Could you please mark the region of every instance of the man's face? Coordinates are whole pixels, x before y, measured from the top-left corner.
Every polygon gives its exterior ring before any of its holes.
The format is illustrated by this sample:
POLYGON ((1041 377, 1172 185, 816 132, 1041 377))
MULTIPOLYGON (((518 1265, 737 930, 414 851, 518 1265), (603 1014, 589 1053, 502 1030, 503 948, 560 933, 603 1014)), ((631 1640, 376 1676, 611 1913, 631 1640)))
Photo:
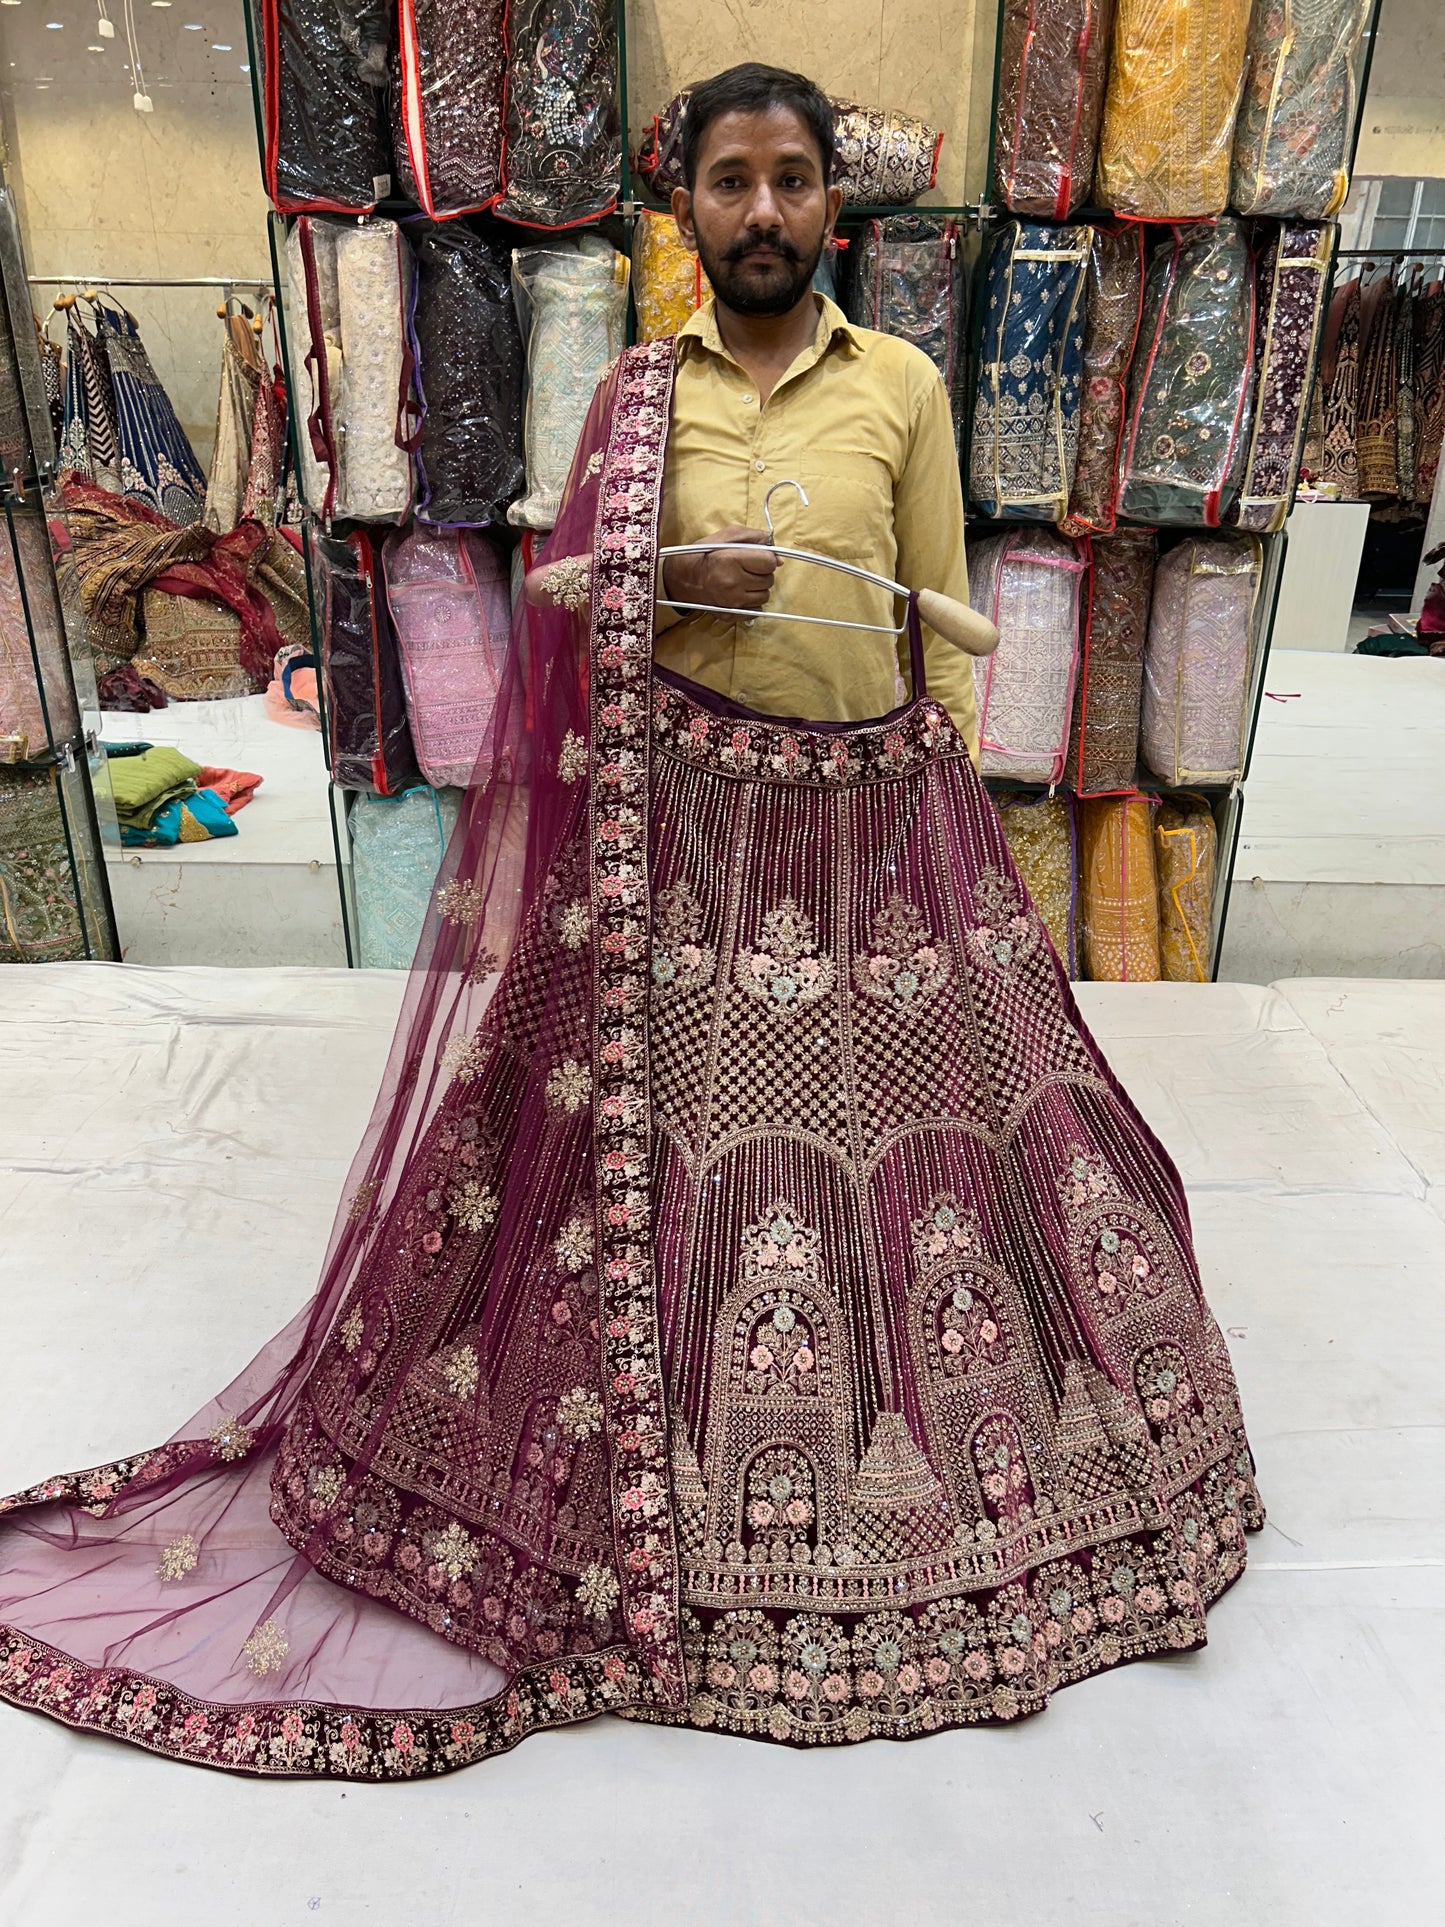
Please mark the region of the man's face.
POLYGON ((717 118, 706 129, 692 190, 674 189, 672 205, 684 243, 695 247, 720 303, 738 314, 782 315, 797 305, 807 291, 841 206, 841 190, 824 185, 820 153, 807 126, 791 108, 776 106, 761 112, 732 111, 717 118))

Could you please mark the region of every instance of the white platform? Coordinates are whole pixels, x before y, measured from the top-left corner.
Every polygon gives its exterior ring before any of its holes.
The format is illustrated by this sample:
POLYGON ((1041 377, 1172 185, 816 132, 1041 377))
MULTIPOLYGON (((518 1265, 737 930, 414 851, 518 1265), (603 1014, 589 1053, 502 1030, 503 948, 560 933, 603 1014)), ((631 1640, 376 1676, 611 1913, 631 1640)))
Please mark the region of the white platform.
POLYGON ((104 712, 102 734, 105 741, 143 741, 177 748, 197 762, 260 773, 264 780, 253 801, 236 815, 237 836, 165 850, 110 850, 108 868, 124 956, 131 963, 158 965, 331 965, 345 962, 345 945, 329 814, 327 772, 318 733, 276 723, 258 696, 225 701, 174 704, 151 714, 104 712))
MULTIPOLYGON (((306 1921, 471 1927, 623 1927, 895 1927, 1297 1927, 1425 1927, 1440 1919, 1445 1851, 1445 985, 1308 981, 1278 986, 1079 986, 1084 1013, 1186 1174, 1207 1290, 1231 1341, 1271 1522, 1251 1546, 1251 1571, 1211 1615, 1208 1651, 1131 1667, 1071 1689, 1026 1725, 810 1755, 717 1736, 596 1721, 440 1782, 393 1788, 238 1782, 155 1759, 0 1707, 0 1919, 9 1927, 262 1927, 306 1921)), ((10 1100, 0 1111, 0 1490, 153 1443, 218 1387, 306 1297, 382 1062, 403 979, 332 971, 200 972, 57 966, 0 971, 0 1056, 10 1100)))
POLYGON ((1428 658, 1383 659, 1292 650, 1269 661, 1237 857, 1220 976, 1260 983, 1302 974, 1410 978, 1445 977, 1445 661, 1428 658))

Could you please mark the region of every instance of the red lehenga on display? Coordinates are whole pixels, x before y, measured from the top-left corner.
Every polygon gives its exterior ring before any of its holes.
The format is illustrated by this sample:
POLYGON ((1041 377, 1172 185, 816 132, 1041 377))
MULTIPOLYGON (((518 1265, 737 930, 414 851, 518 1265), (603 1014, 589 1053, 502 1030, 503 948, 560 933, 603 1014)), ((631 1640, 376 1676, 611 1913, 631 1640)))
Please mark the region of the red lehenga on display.
POLYGON ((1205 1609, 1244 1568, 1244 1531, 1262 1522, 1230 1362, 1200 1289, 1180 1179, 1090 1039, 956 727, 924 691, 878 722, 825 726, 754 717, 651 667, 656 526, 675 360, 666 339, 627 352, 594 403, 548 560, 551 606, 523 613, 496 725, 449 852, 384 1083, 315 1299, 223 1395, 161 1448, 0 1502, 0 1697, 173 1757, 252 1774, 394 1779, 446 1771, 602 1710, 806 1745, 915 1734, 1035 1712, 1055 1687, 1140 1656, 1202 1644, 1205 1609))

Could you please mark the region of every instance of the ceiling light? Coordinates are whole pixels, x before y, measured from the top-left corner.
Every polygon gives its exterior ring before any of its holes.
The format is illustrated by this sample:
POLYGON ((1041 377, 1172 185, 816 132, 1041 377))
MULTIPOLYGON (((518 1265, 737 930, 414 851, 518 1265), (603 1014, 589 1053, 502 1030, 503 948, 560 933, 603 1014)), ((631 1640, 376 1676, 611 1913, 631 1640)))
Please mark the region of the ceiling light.
POLYGON ((251 70, 249 64, 245 63, 241 63, 240 67, 240 71, 246 74, 249 74, 251 70))
POLYGON ((212 51, 228 52, 233 50, 232 45, 228 43, 212 43, 212 51))

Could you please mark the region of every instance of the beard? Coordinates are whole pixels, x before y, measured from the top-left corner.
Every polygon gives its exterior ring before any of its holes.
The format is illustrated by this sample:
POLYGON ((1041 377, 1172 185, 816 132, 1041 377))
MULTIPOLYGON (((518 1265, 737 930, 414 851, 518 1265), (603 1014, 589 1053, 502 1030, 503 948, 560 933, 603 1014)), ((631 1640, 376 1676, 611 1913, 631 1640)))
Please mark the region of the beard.
POLYGON ((785 237, 765 242, 749 236, 736 241, 718 255, 697 235, 699 259, 718 299, 732 312, 752 316, 782 315, 796 306, 810 286, 823 252, 823 237, 807 256, 785 237), (770 271, 760 276, 753 263, 766 262, 770 271))

